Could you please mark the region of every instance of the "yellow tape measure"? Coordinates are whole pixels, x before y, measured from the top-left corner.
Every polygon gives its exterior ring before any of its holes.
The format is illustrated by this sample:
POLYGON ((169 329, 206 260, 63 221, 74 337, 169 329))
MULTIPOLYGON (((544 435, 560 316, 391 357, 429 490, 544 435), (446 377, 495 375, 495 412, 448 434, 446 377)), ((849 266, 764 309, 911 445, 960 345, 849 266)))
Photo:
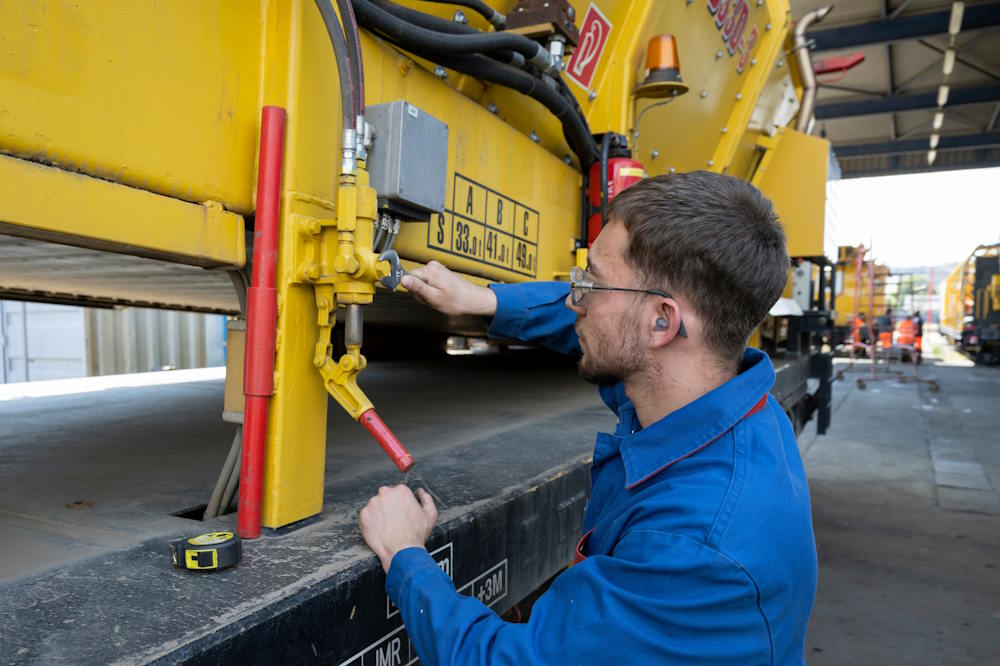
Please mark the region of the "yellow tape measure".
POLYGON ((218 531, 203 534, 193 537, 176 540, 169 544, 172 565, 185 569, 204 571, 223 569, 235 565, 242 559, 242 548, 241 539, 231 531, 218 531))

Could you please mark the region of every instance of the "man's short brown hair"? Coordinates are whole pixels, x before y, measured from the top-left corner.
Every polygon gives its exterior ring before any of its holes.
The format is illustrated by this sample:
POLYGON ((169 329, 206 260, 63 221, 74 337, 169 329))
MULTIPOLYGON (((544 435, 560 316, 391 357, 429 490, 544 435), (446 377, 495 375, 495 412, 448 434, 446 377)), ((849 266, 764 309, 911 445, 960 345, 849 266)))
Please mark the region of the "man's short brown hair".
POLYGON ((694 306, 703 323, 706 344, 726 363, 738 361, 753 330, 762 321, 785 288, 790 265, 783 230, 771 203, 759 190, 739 179, 705 171, 652 177, 635 184, 619 194, 610 204, 609 219, 623 221, 629 237, 625 258, 647 288, 660 288, 684 297, 694 306))

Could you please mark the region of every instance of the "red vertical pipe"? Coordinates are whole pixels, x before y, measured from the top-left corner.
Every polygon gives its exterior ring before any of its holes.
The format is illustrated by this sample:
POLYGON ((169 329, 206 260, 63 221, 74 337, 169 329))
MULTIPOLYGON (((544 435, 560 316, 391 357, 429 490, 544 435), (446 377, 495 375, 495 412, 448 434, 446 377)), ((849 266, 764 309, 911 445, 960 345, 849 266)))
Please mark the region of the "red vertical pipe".
POLYGON ((279 211, 286 112, 282 107, 265 106, 262 110, 251 284, 247 294, 247 315, 244 378, 245 399, 238 514, 238 533, 242 539, 258 538, 261 531, 261 510, 265 446, 269 401, 273 391, 277 306, 276 276, 277 272, 279 211))
POLYGON ((932 265, 929 269, 928 290, 927 313, 925 321, 925 325, 928 326, 932 323, 934 288, 934 268, 932 265))

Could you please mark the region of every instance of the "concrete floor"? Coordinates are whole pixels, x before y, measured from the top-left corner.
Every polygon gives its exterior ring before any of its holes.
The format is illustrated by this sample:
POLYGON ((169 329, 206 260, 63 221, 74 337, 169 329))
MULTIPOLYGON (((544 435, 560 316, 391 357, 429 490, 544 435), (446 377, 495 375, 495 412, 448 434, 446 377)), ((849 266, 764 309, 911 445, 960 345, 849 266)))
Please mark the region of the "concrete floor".
MULTIPOLYGON (((95 392, 0 401, 0 584, 200 524, 172 515, 207 502, 234 435, 234 426, 221 421, 224 382, 219 379, 187 383, 111 389, 95 392)), ((528 350, 517 356, 460 356, 434 361, 372 362, 359 380, 386 422, 416 458, 518 426, 601 403, 595 391, 577 377, 572 361, 528 350)), ((384 483, 396 483, 401 478, 369 435, 330 400, 327 423, 326 501, 337 501, 330 489, 347 477, 384 472, 384 483)), ((593 440, 581 442, 581 454, 589 453, 593 440)))
MULTIPOLYGON (((819 587, 807 637, 806 660, 811 664, 1000 664, 1000 504, 996 491, 1000 486, 1000 368, 975 367, 942 346, 940 359, 921 365, 921 376, 936 377, 941 391, 932 393, 927 384, 905 384, 894 381, 866 381, 865 391, 857 388, 856 377, 869 377, 870 365, 858 365, 835 385, 833 423, 827 435, 818 437, 808 428, 799 439, 810 484, 819 560, 819 587)), ((894 366, 912 376, 911 365, 894 366)))
MULTIPOLYGON (((862 392, 853 380, 869 371, 860 364, 835 385, 833 425, 827 435, 817 437, 809 426, 799 438, 810 480, 820 564, 819 588, 805 653, 810 664, 995 664, 1000 650, 1000 467, 1000 368, 979 368, 943 350, 941 361, 927 360, 920 372, 938 379, 940 391, 896 381, 869 381, 862 392)), ((193 524, 170 514, 206 501, 233 430, 218 419, 222 401, 221 381, 0 402, 0 586, 71 562, 193 524)), ((573 377, 573 366, 528 354, 515 363, 509 358, 454 358, 444 365, 428 362, 372 363, 363 381, 387 421, 418 458, 472 438, 534 420, 599 404, 594 390, 573 377)), ((381 452, 331 403, 327 480, 385 466, 381 452)))

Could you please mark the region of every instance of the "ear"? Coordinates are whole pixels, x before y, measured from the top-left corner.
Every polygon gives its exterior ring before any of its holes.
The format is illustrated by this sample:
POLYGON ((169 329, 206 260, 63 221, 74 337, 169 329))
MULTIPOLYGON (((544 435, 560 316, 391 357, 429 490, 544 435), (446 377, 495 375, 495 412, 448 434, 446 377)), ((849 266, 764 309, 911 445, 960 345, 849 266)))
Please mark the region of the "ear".
POLYGON ((655 348, 664 347, 678 337, 678 330, 681 322, 679 308, 673 299, 657 298, 655 304, 655 309, 648 319, 651 332, 650 347, 655 348))

